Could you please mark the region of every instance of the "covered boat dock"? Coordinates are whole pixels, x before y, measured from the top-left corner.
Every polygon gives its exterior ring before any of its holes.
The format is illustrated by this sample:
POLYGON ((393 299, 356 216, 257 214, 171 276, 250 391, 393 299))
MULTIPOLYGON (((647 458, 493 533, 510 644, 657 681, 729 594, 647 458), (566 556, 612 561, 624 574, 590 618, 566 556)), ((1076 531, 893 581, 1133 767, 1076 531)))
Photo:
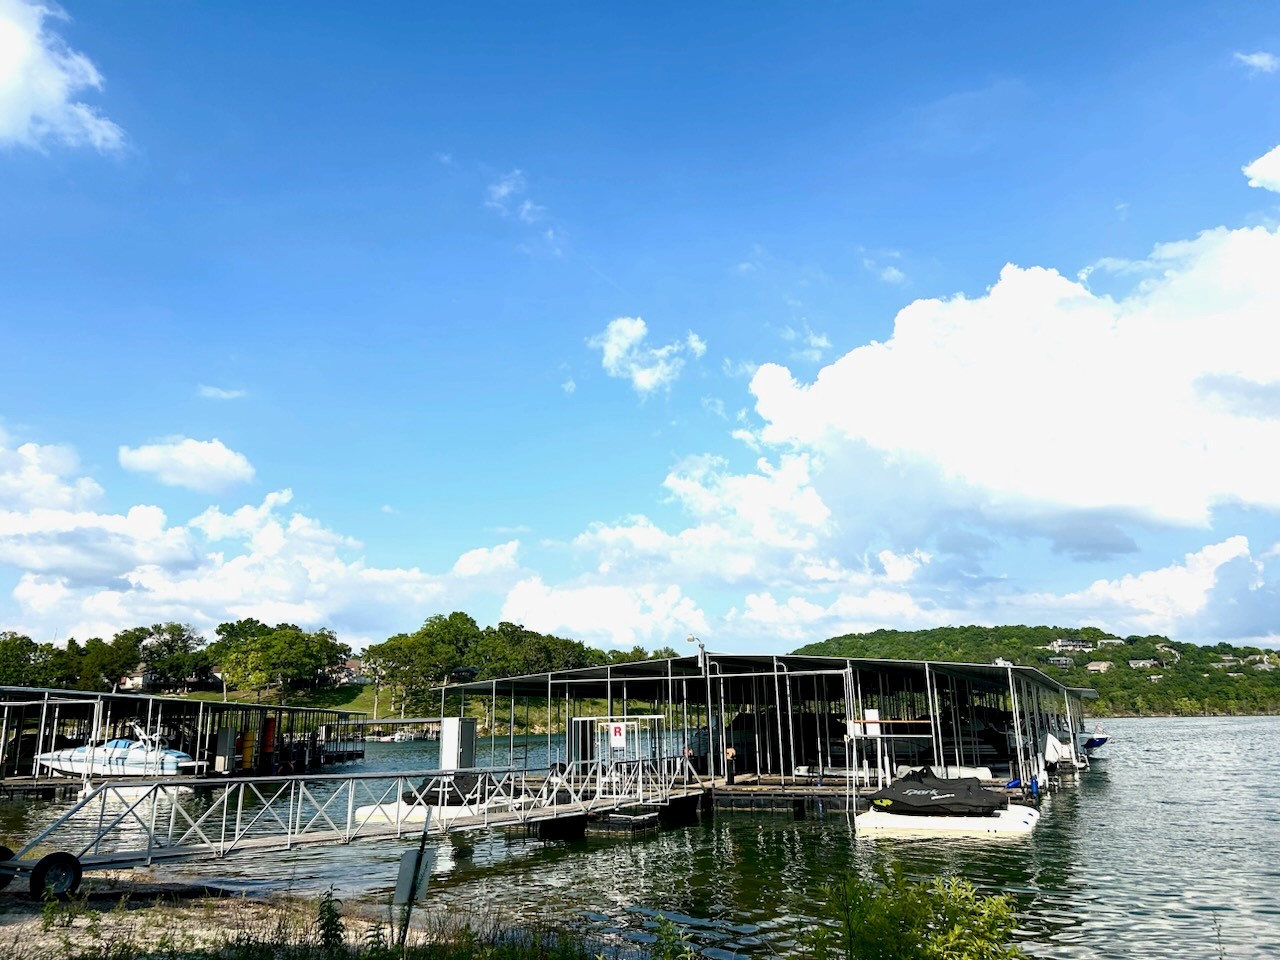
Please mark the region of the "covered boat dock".
POLYGON ((1094 691, 1066 687, 1035 668, 1004 663, 986 664, 827 657, 706 653, 696 655, 458 683, 440 687, 441 712, 465 713, 469 702, 484 700, 495 757, 503 739, 493 732, 498 722, 507 721, 508 763, 516 762, 516 722, 544 728, 549 762, 573 763, 588 759, 599 742, 578 719, 643 714, 665 717, 664 742, 649 746, 657 754, 687 758, 698 772, 727 782, 731 774, 793 783, 834 776, 870 787, 892 781, 901 768, 926 765, 959 775, 986 768, 992 778, 1045 781, 1047 737, 1057 738, 1073 767, 1086 762, 1076 751, 1074 734, 1080 727, 1084 703, 1094 691))
POLYGON ((364 756, 363 731, 365 714, 347 711, 236 702, 223 702, 134 694, 0 686, 0 779, 6 786, 47 776, 36 760, 39 754, 117 738, 135 739, 135 727, 150 735, 163 737, 169 747, 189 753, 204 774, 271 775, 308 772, 330 764, 360 759, 364 756))

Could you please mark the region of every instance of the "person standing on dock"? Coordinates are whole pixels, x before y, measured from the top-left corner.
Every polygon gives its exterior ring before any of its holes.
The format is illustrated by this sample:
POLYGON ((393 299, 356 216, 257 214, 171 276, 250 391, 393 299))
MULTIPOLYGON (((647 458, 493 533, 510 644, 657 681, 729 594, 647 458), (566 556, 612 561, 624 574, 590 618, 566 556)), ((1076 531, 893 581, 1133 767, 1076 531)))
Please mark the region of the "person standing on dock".
POLYGON ((684 764, 684 783, 688 784, 689 775, 692 770, 692 766, 695 755, 691 745, 686 745, 683 752, 684 764))
POLYGON ((735 780, 736 749, 731 745, 726 748, 725 752, 726 784, 733 784, 735 780))

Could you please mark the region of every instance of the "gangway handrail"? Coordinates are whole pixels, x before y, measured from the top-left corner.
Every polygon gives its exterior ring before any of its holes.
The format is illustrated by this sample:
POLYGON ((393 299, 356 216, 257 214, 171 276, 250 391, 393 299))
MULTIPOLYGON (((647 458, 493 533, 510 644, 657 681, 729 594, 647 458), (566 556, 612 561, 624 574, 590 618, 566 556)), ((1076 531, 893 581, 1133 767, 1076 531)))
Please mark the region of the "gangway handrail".
POLYGON ((151 780, 114 780, 95 787, 13 854, 0 849, 0 890, 18 874, 30 874, 33 888, 55 867, 78 878, 81 870, 132 867, 163 860, 204 856, 222 858, 240 851, 290 850, 299 845, 387 838, 503 826, 530 827, 535 823, 642 805, 662 805, 676 797, 702 793, 704 783, 682 755, 668 754, 660 718, 642 718, 651 724, 645 753, 601 751, 601 755, 561 765, 328 773, 209 779, 173 777, 151 780), (51 848, 56 851, 36 862, 32 857, 51 848))
POLYGON ((35 835, 6 863, 0 863, 0 882, 30 868, 27 858, 40 849, 53 845, 96 867, 150 864, 156 859, 208 855, 219 859, 243 849, 291 849, 299 844, 397 837, 423 824, 418 809, 431 812, 431 833, 504 825, 521 826, 540 820, 642 804, 663 804, 676 795, 702 791, 702 780, 682 767, 682 758, 673 756, 614 761, 603 758, 575 762, 558 774, 548 768, 467 768, 282 776, 195 782, 180 778, 149 781, 146 785, 118 780, 99 785, 35 835), (209 786, 196 794, 192 786, 209 786))

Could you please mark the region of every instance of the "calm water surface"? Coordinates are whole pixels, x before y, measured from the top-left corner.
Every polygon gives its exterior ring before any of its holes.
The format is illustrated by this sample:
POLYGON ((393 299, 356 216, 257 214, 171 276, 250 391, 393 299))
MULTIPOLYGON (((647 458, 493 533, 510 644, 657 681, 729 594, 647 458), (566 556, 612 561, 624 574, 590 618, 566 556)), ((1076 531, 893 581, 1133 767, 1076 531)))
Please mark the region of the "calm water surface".
MULTIPOLYGON (((437 907, 519 919, 570 918, 594 931, 646 942, 658 911, 686 925, 707 957, 778 954, 813 914, 812 891, 842 871, 898 864, 916 878, 956 873, 986 890, 1011 893, 1018 902, 1025 948, 1033 956, 1051 958, 1195 958, 1226 957, 1280 957, 1280 718, 1127 719, 1107 723, 1116 740, 1079 785, 1055 794, 1044 803, 1042 822, 1031 838, 972 841, 854 837, 844 814, 797 822, 778 814, 722 814, 709 824, 632 839, 596 837, 572 846, 545 845, 501 834, 475 834, 439 842, 430 900, 437 907)), ((337 888, 343 898, 386 902, 404 844, 379 842, 174 867, 166 874, 212 880, 248 890, 337 888)), ((365 769, 429 768, 435 763, 435 744, 370 744, 365 769)), ((10 831, 48 817, 47 811, 7 812, 10 831)))

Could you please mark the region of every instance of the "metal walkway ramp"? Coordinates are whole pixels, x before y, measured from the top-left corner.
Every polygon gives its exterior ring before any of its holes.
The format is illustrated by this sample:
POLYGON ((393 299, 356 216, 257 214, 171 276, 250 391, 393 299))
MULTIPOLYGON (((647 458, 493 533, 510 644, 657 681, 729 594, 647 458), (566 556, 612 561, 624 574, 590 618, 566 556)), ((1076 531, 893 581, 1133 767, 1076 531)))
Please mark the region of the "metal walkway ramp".
POLYGON ((235 853, 284 851, 311 844, 348 844, 356 841, 537 824, 639 806, 664 806, 681 797, 702 796, 702 783, 681 757, 619 757, 611 756, 545 769, 475 769, 253 778, 224 781, 161 780, 144 783, 112 782, 96 788, 15 852, 0 846, 0 890, 18 876, 26 876, 33 896, 74 892, 84 870, 129 868, 178 859, 227 857, 235 853))

